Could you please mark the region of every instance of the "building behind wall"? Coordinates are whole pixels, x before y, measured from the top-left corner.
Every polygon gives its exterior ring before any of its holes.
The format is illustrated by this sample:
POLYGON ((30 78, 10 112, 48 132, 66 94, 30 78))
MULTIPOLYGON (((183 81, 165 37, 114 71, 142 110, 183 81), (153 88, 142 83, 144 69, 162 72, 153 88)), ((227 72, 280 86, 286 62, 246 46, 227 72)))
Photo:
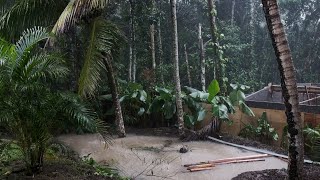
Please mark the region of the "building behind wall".
MULTIPOLYGON (((234 114, 230 115, 230 118, 233 122, 232 126, 225 123, 223 123, 221 131, 223 133, 228 133, 234 135, 238 135, 241 130, 248 124, 257 124, 257 119, 261 116, 263 112, 266 112, 268 120, 271 125, 275 129, 279 136, 281 138, 283 134, 283 130, 287 123, 286 121, 285 108, 284 104, 280 85, 271 85, 270 85, 246 97, 246 104, 251 108, 255 115, 255 117, 250 117, 238 111, 234 114)), ((320 125, 320 84, 304 83, 299 83, 298 86, 300 109, 301 113, 301 117, 304 122, 304 124, 313 127, 320 125)), ((279 141, 274 143, 280 145, 281 139, 279 141)))

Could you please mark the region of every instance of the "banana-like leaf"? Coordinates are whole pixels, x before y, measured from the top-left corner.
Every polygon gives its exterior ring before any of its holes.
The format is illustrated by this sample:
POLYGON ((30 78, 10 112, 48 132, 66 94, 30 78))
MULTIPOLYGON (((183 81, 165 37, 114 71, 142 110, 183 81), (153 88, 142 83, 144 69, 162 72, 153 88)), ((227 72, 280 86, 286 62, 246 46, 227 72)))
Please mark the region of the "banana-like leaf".
POLYGON ((220 92, 220 89, 219 84, 217 80, 213 80, 210 84, 208 88, 209 98, 208 96, 208 101, 211 102, 216 95, 220 92))

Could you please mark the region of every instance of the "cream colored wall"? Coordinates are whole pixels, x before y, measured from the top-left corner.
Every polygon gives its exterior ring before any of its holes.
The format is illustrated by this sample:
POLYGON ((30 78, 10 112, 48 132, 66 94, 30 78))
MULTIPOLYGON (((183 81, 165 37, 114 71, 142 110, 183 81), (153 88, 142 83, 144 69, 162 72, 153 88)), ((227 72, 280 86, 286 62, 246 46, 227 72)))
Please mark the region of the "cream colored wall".
MULTIPOLYGON (((222 133, 227 133, 231 135, 237 136, 240 132, 242 128, 244 128, 246 124, 257 124, 257 119, 261 116, 264 111, 265 113, 266 111, 268 120, 271 125, 276 131, 279 136, 279 140, 273 143, 276 145, 280 145, 282 136, 283 134, 283 129, 286 125, 286 116, 284 111, 282 110, 261 109, 257 108, 251 108, 255 115, 255 117, 252 117, 248 116, 241 112, 237 109, 235 114, 231 114, 229 115, 229 119, 233 121, 232 125, 228 125, 227 123, 222 123, 221 132, 222 133)), ((207 125, 211 122, 212 115, 210 112, 211 105, 205 104, 203 104, 206 110, 207 110, 207 114, 204 120, 200 122, 195 125, 195 129, 198 130, 207 125)), ((304 114, 302 113, 301 115, 303 120, 304 118, 304 114)))
POLYGON ((254 111, 255 117, 251 117, 246 115, 239 111, 238 110, 236 114, 230 115, 230 119, 234 122, 231 126, 226 124, 226 123, 223 124, 221 130, 222 133, 227 133, 233 135, 238 135, 241 129, 245 127, 245 124, 257 124, 257 119, 261 116, 264 111, 265 113, 266 111, 268 120, 271 125, 276 131, 279 136, 279 140, 273 144, 280 145, 282 139, 281 138, 283 134, 283 129, 286 125, 286 116, 284 111, 282 110, 261 109, 257 108, 252 108, 253 113, 254 111))

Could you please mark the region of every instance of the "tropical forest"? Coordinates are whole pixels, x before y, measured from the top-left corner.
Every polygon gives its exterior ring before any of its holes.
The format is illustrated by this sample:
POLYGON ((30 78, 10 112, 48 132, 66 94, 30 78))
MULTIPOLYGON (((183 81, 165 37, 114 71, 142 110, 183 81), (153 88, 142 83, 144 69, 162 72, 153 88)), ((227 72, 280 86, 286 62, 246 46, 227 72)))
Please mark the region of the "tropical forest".
POLYGON ((320 0, 0 0, 0 179, 17 180, 158 180, 166 179, 181 180, 320 180, 320 50, 320 0))

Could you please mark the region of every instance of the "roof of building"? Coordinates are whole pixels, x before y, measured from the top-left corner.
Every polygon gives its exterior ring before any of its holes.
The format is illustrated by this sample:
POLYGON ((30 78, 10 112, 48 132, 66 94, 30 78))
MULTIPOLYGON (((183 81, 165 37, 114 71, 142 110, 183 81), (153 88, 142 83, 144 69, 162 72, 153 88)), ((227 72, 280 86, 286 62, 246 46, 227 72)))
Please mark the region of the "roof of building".
MULTIPOLYGON (((275 85, 269 84, 268 86, 256 92, 251 94, 246 97, 246 102, 249 107, 258 108, 270 109, 283 110, 285 109, 283 102, 282 90, 280 85, 275 85)), ((300 107, 300 110, 303 112, 315 113, 320 114, 320 84, 312 83, 297 83, 298 89, 300 107)))

